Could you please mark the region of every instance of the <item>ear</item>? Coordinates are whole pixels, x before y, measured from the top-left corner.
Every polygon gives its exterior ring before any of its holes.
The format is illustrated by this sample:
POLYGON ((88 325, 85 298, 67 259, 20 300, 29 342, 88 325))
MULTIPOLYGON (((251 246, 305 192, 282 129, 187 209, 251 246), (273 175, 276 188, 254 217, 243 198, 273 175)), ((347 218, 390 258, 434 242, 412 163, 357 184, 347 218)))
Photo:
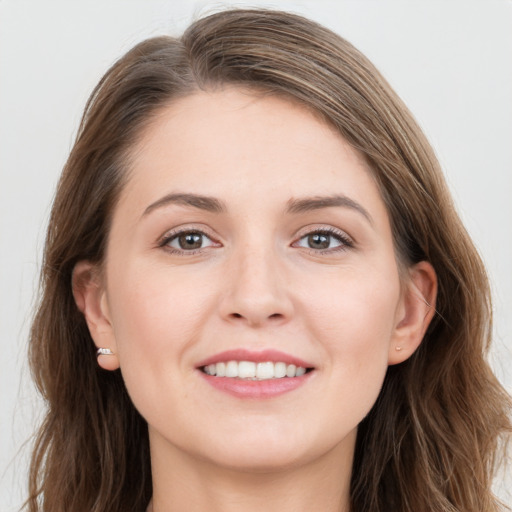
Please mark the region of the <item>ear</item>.
POLYGON ((97 348, 109 348, 114 353, 111 355, 98 355, 98 364, 103 368, 107 370, 115 370, 119 368, 119 360, 117 354, 117 346, 113 328, 110 318, 105 289, 102 282, 99 270, 94 264, 86 261, 81 261, 76 264, 73 270, 72 279, 72 289, 75 301, 77 306, 84 316, 92 338, 97 348))
POLYGON ((435 314, 435 307, 437 292, 437 277, 434 269, 430 263, 423 261, 411 267, 407 271, 406 281, 403 286, 401 301, 398 309, 395 328, 389 349, 388 360, 389 365, 401 363, 410 357, 419 346, 431 321, 435 314))

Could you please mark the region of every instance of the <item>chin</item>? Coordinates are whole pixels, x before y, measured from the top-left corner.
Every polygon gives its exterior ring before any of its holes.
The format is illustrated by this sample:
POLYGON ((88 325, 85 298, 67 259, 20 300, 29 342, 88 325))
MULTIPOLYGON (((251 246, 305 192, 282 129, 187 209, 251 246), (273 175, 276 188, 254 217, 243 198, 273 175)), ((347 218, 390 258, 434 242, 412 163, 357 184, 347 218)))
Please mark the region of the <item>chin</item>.
POLYGON ((304 464, 309 460, 305 453, 298 453, 297 450, 288 450, 284 449, 276 451, 271 450, 267 448, 256 448, 254 449, 244 449, 240 451, 229 453, 224 452, 218 456, 210 456, 210 463, 231 471, 243 473, 271 473, 283 471, 298 467, 304 464))
MULTIPOLYGON (((237 472, 248 473, 270 473, 284 471, 300 467, 321 459, 329 453, 338 450, 345 451, 344 445, 352 447, 355 440, 355 429, 353 435, 341 436, 342 438, 326 436, 324 431, 315 433, 302 431, 296 432, 292 435, 289 429, 278 434, 261 429, 257 432, 250 429, 237 436, 225 437, 218 443, 203 446, 204 450, 203 455, 209 462, 220 467, 237 472)), ((351 448, 347 453, 351 453, 351 448)))

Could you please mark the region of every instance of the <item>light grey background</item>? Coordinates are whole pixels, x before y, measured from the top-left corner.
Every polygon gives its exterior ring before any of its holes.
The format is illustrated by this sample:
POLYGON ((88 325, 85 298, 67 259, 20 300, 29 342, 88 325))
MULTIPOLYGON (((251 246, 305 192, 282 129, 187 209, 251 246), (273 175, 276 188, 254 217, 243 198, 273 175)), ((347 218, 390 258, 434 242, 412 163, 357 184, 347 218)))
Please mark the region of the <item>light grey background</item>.
MULTIPOLYGON (((203 1, 112 0, 54 1, 0 0, 0 511, 17 511, 25 492, 29 445, 25 445, 43 408, 31 385, 26 360, 27 333, 34 301, 46 222, 55 184, 70 149, 87 96, 109 65, 139 40, 163 33, 177 35, 197 16, 222 7, 250 5, 282 8, 310 16, 338 32, 369 56, 411 108, 433 145, 443 166, 461 214, 488 267, 493 286, 496 318, 495 341, 491 359, 498 375, 508 389, 512 390, 512 107, 512 2, 508 0, 403 0, 328 0, 218 3, 203 1)), ((512 503, 505 484, 503 477, 497 484, 498 492, 512 503)))

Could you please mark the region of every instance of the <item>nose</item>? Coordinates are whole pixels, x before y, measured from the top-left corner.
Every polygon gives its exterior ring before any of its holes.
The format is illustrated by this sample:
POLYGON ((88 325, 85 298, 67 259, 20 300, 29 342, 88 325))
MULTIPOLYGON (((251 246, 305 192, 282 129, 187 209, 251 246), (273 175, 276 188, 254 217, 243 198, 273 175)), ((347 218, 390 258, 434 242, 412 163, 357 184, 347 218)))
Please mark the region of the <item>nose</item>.
POLYGON ((293 310, 289 284, 287 285, 284 269, 278 257, 270 251, 260 248, 252 249, 248 246, 245 250, 241 250, 230 260, 229 274, 224 282, 223 295, 220 304, 220 313, 224 319, 232 323, 245 324, 251 327, 261 327, 267 325, 278 325, 286 322, 291 318, 293 310))

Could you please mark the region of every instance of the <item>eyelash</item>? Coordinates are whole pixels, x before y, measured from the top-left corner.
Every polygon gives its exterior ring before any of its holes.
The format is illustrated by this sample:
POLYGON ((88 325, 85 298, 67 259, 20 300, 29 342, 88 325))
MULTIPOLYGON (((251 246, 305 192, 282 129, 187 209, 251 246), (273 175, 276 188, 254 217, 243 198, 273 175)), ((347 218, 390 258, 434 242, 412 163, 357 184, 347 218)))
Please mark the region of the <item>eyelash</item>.
POLYGON ((181 249, 171 247, 169 244, 182 235, 190 235, 195 234, 208 239, 212 242, 211 246, 218 246, 219 243, 214 240, 214 238, 206 233, 201 229, 195 229, 190 227, 166 233, 159 241, 158 246, 173 254, 183 256, 188 256, 200 253, 206 248, 204 247, 189 250, 181 248, 181 249))
POLYGON ((334 253, 345 251, 354 247, 354 241, 343 232, 334 228, 316 228, 318 229, 313 229, 301 235, 296 242, 292 245, 295 246, 302 240, 313 235, 323 235, 337 240, 340 244, 338 247, 323 249, 318 249, 302 247, 312 255, 330 255, 334 253))
MULTIPOLYGON (((317 255, 322 255, 345 251, 354 247, 354 242, 345 233, 334 228, 318 228, 307 232, 301 235, 292 245, 292 247, 301 247, 307 250, 310 254, 317 255), (297 245, 300 241, 313 235, 323 235, 327 237, 333 238, 340 242, 339 246, 333 248, 319 249, 304 247, 297 245)), ((197 254, 201 252, 206 248, 212 246, 219 246, 215 239, 200 229, 186 228, 166 233, 159 241, 158 246, 173 254, 185 256, 189 256, 197 254), (190 250, 173 248, 169 244, 182 235, 191 235, 195 234, 206 238, 212 242, 211 245, 190 250)))

